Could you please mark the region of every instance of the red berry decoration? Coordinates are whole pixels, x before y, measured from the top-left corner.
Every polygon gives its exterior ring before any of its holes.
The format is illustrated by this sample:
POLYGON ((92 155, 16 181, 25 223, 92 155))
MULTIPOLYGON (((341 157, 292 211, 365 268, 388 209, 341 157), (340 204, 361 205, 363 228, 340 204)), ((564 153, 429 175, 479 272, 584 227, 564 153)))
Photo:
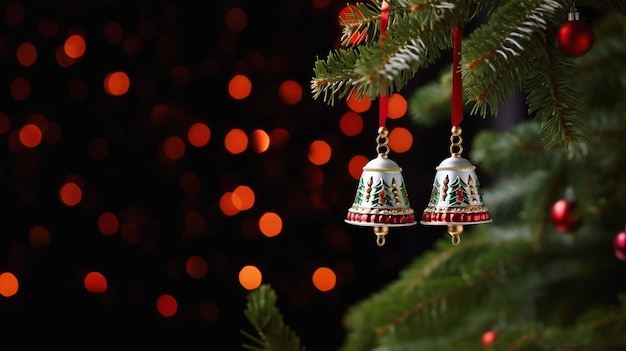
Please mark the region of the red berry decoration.
POLYGON ((550 215, 551 222, 555 229, 561 232, 566 233, 571 232, 575 230, 581 225, 581 221, 578 219, 576 211, 577 207, 576 202, 565 199, 560 199, 553 204, 550 215))
POLYGON ((498 335, 497 334, 494 330, 489 330, 485 332, 484 332, 481 338, 481 343, 486 346, 491 345, 496 339, 498 335))
POLYGON ((614 241, 614 253, 617 258, 622 261, 626 261, 626 231, 621 231, 615 236, 614 241))
POLYGON ((593 46, 595 39, 594 33, 589 25, 585 22, 579 19, 579 13, 573 5, 568 15, 568 21, 562 26, 559 29, 556 36, 556 43, 559 49, 568 56, 575 57, 581 56, 587 53, 593 46))

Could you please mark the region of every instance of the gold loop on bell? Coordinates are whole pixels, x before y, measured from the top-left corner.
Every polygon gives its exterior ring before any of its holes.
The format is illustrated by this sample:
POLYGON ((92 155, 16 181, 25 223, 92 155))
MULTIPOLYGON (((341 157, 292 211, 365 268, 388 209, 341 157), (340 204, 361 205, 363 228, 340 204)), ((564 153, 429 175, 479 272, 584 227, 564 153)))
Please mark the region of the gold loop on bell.
POLYGON ((460 244, 460 240, 461 234, 462 234, 464 229, 463 225, 448 225, 448 232, 450 235, 452 244, 456 246, 456 245, 460 244))
POLYGON ((463 149, 462 144, 463 140, 461 135, 462 133, 462 128, 459 126, 453 126, 451 130, 452 136, 451 134, 450 141, 451 143, 450 148, 450 152, 452 156, 461 156, 463 149), (455 150, 456 147, 456 152, 455 150))
POLYGON ((376 242, 378 246, 384 246, 385 242, 386 242, 385 237, 389 232, 389 228, 387 226, 383 226, 381 227, 374 227, 374 232, 377 237, 376 242))
POLYGON ((389 152, 389 148, 388 144, 389 142, 388 135, 389 133, 387 128, 383 126, 378 128, 378 135, 376 139, 377 144, 376 151, 378 154, 384 157, 387 157, 389 152))

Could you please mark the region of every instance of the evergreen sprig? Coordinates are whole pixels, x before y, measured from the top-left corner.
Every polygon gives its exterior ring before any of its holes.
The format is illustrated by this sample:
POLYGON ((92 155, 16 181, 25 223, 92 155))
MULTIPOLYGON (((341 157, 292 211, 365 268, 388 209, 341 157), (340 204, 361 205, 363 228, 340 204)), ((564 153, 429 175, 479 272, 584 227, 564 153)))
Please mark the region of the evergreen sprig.
MULTIPOLYGON (((573 2, 566 0, 452 1, 418 0, 391 0, 390 5, 390 20, 385 41, 380 38, 380 6, 369 6, 359 3, 353 5, 361 11, 360 21, 344 26, 343 44, 349 46, 331 51, 325 60, 316 59, 311 87, 314 97, 333 105, 337 99, 347 99, 354 94, 360 99, 367 97, 371 99, 403 90, 419 71, 442 59, 441 53, 451 48, 451 29, 459 24, 473 27, 466 30, 462 51, 461 71, 466 100, 471 106, 469 113, 485 117, 498 115, 500 106, 521 89, 526 94, 529 114, 542 122, 541 131, 548 147, 581 142, 585 139, 583 113, 577 87, 572 84, 572 77, 580 73, 573 68, 572 59, 559 52, 555 43, 556 29, 565 22, 573 2), (362 43, 352 43, 346 41, 358 31, 367 33, 362 43)), ((589 6, 605 10, 609 8, 623 14, 625 5, 618 0, 606 0, 601 2, 581 1, 582 6, 589 6)), ((432 116, 426 113, 424 120, 432 116)))
POLYGON ((289 326, 284 323, 282 315, 276 305, 277 300, 277 296, 274 290, 268 284, 264 284, 247 294, 247 305, 244 313, 248 320, 257 332, 256 336, 244 330, 240 331, 249 342, 243 344, 243 348, 247 350, 260 351, 306 351, 305 347, 301 345, 299 337, 289 326))

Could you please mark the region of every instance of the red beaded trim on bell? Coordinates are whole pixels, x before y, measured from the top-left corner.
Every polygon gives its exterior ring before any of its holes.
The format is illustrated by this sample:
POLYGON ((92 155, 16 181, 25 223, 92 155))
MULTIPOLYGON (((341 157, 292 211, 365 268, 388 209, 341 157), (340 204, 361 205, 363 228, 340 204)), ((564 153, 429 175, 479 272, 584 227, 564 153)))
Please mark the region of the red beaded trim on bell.
POLYGON ((474 206, 452 207, 446 207, 428 206, 423 213, 421 221, 423 224, 462 223, 491 222, 491 220, 489 212, 485 206, 474 206))
POLYGON ((361 224, 376 224, 403 225, 414 224, 416 221, 415 214, 412 209, 389 211, 391 210, 369 210, 366 212, 361 212, 350 209, 346 216, 346 221, 361 224))

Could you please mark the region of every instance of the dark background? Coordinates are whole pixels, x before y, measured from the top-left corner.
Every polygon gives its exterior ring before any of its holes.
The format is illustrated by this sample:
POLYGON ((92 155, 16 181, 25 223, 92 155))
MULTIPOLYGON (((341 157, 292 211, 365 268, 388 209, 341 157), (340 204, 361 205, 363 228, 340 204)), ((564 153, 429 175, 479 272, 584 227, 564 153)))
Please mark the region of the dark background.
MULTIPOLYGON (((177 349, 240 349, 242 329, 253 331, 243 315, 248 292, 239 285, 237 274, 242 266, 253 263, 263 271, 263 281, 275 288, 283 316, 309 350, 334 350, 343 340, 342 317, 349 305, 367 297, 398 276, 398 271, 445 233, 444 229, 421 226, 392 228, 385 245, 377 247, 372 229, 347 225, 342 221, 354 197, 357 181, 348 174, 347 163, 356 153, 374 158, 378 121, 377 102, 364 115, 364 131, 356 137, 345 137, 338 128, 339 117, 349 109, 342 100, 333 107, 311 97, 310 86, 315 61, 337 46, 341 31, 336 18, 346 3, 335 1, 321 9, 306 1, 101 1, 2 1, 0 5, 0 112, 9 117, 10 127, 0 138, 0 200, 2 206, 0 270, 14 272, 21 283, 17 296, 0 299, 0 317, 5 337, 28 343, 95 349, 107 346, 173 346, 177 349), (289 139, 260 155, 250 150, 235 156, 225 150, 222 139, 231 128, 273 130, 280 127, 289 131, 289 139), (169 135, 185 136, 188 127, 199 120, 211 127, 211 140, 205 148, 187 147, 184 159, 166 164, 159 156, 159 147, 169 135), (10 149, 10 137, 35 114, 43 114, 60 132, 60 138, 31 149, 10 149), (95 221, 103 211, 142 217, 141 242, 130 246, 117 235, 106 237, 99 232, 95 221), (253 208, 230 218, 219 211, 219 197, 242 183, 254 189, 257 198, 253 208), (319 139, 327 141, 334 151, 330 162, 320 167, 325 179, 320 187, 312 187, 307 181, 312 166, 307 158, 309 143, 319 139), (72 31, 82 32, 87 42, 86 55, 70 67, 59 67, 54 53, 72 31), (68 176, 83 179, 88 197, 78 207, 63 206, 58 199, 58 189, 68 176), (132 81, 129 93, 119 97, 108 96, 101 87, 105 74, 117 70, 125 71, 132 81), (261 213, 273 210, 283 218, 283 230, 277 238, 265 238, 254 228, 261 213), (103 38, 103 27, 113 21, 123 26, 125 38, 139 41, 131 55, 103 38), (239 72, 248 75, 254 84, 251 96, 241 102, 228 97, 228 80, 239 72), (319 266, 330 266, 338 275, 337 286, 330 292, 318 292, 311 283, 311 273, 319 266), (286 107, 278 98, 278 86, 287 79, 298 80, 304 91, 301 102, 286 107), (227 31, 223 15, 233 7, 241 7, 249 17, 246 29, 236 34, 227 31), (101 271, 108 280, 108 292, 99 295, 86 292, 82 280, 86 271, 101 271), (209 264, 209 273, 202 280, 188 277, 183 264, 190 255, 202 256, 209 264), (31 67, 21 67, 14 56, 16 47, 27 40, 38 48, 38 61, 31 67), (166 292, 179 300, 178 314, 168 319, 157 314, 155 299, 166 292), (29 244, 28 231, 35 225, 45 226, 51 233, 50 247, 38 250, 29 244), (205 216, 205 228, 194 236, 185 235, 184 214, 192 208, 205 216), (181 191, 180 176, 191 171, 202 179, 201 192, 191 199, 181 191), (20 76, 31 82, 31 95, 24 101, 15 101, 10 94, 10 83, 20 76), (97 137, 106 140, 109 152, 103 160, 94 160, 87 148, 97 137), (158 124, 150 118, 150 110, 157 104, 169 105, 172 114, 158 124), (203 321, 198 310, 203 303, 215 304, 220 312, 216 321, 203 321), (68 89, 77 80, 84 84, 84 99, 69 98, 68 89), (43 20, 58 24, 58 33, 44 37, 38 29, 43 20), (172 73, 182 67, 190 74, 186 79, 172 73)), ((413 131, 414 143, 410 152, 390 155, 402 168, 412 206, 419 217, 427 203, 436 165, 448 155, 449 125, 427 130, 414 126, 409 116, 389 122, 389 127, 403 126, 413 131)), ((433 70, 416 77, 413 87, 433 77, 433 70)), ((402 93, 409 99, 411 86, 402 93)))

